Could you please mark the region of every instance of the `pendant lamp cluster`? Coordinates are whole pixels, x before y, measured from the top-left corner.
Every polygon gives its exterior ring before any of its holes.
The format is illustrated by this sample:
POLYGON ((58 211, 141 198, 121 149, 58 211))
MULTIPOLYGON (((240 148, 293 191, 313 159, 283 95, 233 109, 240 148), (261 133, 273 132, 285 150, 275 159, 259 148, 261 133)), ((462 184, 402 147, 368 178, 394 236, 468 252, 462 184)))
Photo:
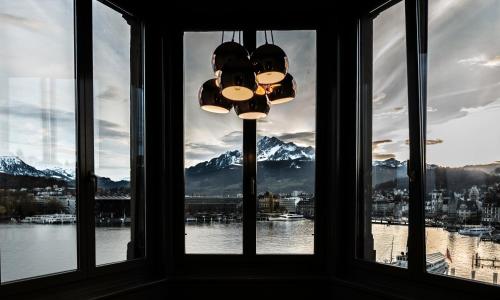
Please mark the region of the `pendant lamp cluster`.
POLYGON ((265 32, 265 44, 257 48, 251 55, 241 44, 241 34, 239 34, 239 43, 234 41, 235 31, 231 41, 224 42, 224 31, 222 35, 222 43, 215 50, 212 56, 212 66, 215 77, 207 81, 200 88, 198 97, 200 106, 203 110, 214 113, 228 113, 233 107, 237 115, 242 119, 258 119, 266 117, 269 112, 271 105, 279 104, 288 102, 295 98, 297 88, 295 80, 288 72, 288 59, 285 52, 279 47, 274 44, 274 38, 271 31, 272 44, 267 42, 267 32, 265 32))

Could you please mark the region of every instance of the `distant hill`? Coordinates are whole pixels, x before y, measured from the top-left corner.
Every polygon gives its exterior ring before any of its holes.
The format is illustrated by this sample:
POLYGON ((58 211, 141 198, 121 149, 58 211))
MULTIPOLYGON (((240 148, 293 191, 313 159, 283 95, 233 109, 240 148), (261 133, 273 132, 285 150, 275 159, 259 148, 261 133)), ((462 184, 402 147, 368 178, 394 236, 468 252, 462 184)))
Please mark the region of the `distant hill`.
MULTIPOLYGON (((286 143, 275 137, 262 137, 257 144, 257 186, 258 192, 270 191, 275 193, 299 190, 307 192, 314 192, 315 150, 311 147, 302 147, 290 142, 286 143)), ((224 153, 219 156, 186 169, 186 194, 219 195, 234 195, 242 192, 242 155, 240 151, 234 150, 224 153)))
MULTIPOLYGON (((472 165, 461 167, 443 167, 435 165, 427 165, 426 173, 427 177, 426 180, 427 190, 446 188, 453 191, 461 191, 469 188, 475 185, 479 186, 484 184, 489 185, 500 181, 500 163, 494 163, 485 165, 472 165)), ((375 189, 408 188, 407 167, 405 162, 400 162, 394 159, 389 159, 384 161, 375 161, 372 167, 373 177, 372 184, 375 189)))
MULTIPOLYGON (((75 175, 74 170, 68 170, 61 168, 49 168, 41 170, 27 164, 19 158, 15 156, 0 156, 0 188, 28 188, 43 187, 55 185, 61 186, 75 186, 75 175)), ((98 187, 104 189, 126 189, 130 188, 130 182, 125 180, 114 181, 106 177, 98 177, 98 187)))

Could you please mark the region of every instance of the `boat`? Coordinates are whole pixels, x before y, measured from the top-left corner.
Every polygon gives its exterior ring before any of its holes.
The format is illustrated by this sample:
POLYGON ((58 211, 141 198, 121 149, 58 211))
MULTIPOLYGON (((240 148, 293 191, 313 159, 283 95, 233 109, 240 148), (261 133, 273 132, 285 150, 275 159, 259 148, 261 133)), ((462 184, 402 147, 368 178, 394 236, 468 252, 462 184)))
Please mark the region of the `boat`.
POLYGON ((268 217, 269 221, 290 221, 303 220, 304 218, 304 216, 299 214, 291 213, 285 213, 287 214, 282 214, 276 217, 268 217))
MULTIPOLYGON (((427 272, 437 274, 447 274, 449 266, 446 260, 445 255, 439 252, 432 253, 426 254, 426 266, 427 272)), ((407 253, 402 252, 401 254, 396 256, 396 261, 390 264, 402 268, 408 268, 408 258, 407 253)))
POLYGON ((495 228, 491 226, 473 226, 469 227, 463 227, 457 231, 460 234, 470 236, 480 236, 490 234, 495 230, 495 228))
POLYGON ((497 243, 500 243, 500 233, 496 233, 498 234, 490 234, 482 235, 480 238, 481 241, 489 241, 497 243))

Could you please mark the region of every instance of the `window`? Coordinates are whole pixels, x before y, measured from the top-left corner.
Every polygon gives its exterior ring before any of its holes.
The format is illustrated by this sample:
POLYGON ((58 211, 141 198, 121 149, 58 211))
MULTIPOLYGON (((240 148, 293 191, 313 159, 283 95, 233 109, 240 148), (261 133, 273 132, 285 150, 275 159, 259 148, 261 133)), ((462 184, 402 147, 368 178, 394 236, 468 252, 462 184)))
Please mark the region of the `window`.
POLYGON ((365 48, 364 57, 367 75, 371 75, 371 81, 367 85, 372 87, 365 96, 365 127, 363 144, 364 191, 363 228, 362 237, 363 253, 357 254, 364 259, 403 268, 407 268, 407 259, 406 255, 408 238, 409 185, 406 168, 409 157, 408 106, 406 73, 406 51, 404 2, 399 2, 379 14, 362 29, 372 33, 372 44, 367 38, 365 48))
POLYGON ((315 170, 316 89, 316 31, 273 31, 273 36, 268 32, 258 31, 257 36, 257 47, 267 42, 266 37, 284 50, 290 63, 289 73, 295 78, 297 85, 296 99, 281 105, 273 105, 267 117, 257 121, 257 213, 256 244, 257 254, 314 254, 315 170))
POLYGON ((498 121, 500 117, 499 87, 500 70, 499 47, 495 33, 500 27, 500 1, 447 1, 435 0, 429 2, 427 113, 427 137, 426 160, 427 182, 425 203, 427 256, 439 254, 450 265, 447 272, 427 267, 427 271, 492 283, 499 270, 491 265, 498 264, 500 246, 490 241, 496 237, 492 231, 500 225, 500 139, 498 121))
POLYGON ((131 17, 124 17, 101 2, 95 1, 90 2, 65 0, 39 1, 22 0, 18 1, 0 0, 0 87, 0 283, 77 270, 86 275, 94 268, 85 262, 93 261, 94 252, 87 251, 94 245, 92 237, 82 234, 92 227, 95 218, 95 256, 97 265, 143 257, 145 252, 144 225, 144 122, 142 54, 142 23, 131 17), (89 210, 94 191, 86 188, 95 161, 95 207, 89 210), (92 79, 86 76, 92 66, 92 57, 94 62, 93 75, 94 102, 91 106, 92 79), (82 14, 93 9, 93 22, 91 29, 90 14, 82 14), (93 40, 93 49, 85 48, 93 40), (87 150, 95 145, 94 152, 87 150))
POLYGON ((122 261, 143 256, 144 250, 143 198, 144 176, 143 114, 140 28, 132 29, 127 20, 119 13, 98 1, 93 0, 93 42, 94 136, 94 153, 95 173, 97 177, 95 199, 95 249, 97 265, 122 261))
MULTIPOLYGON (((215 77, 210 64, 212 54, 222 41, 228 41, 233 37, 236 42, 243 42, 243 34, 239 32, 229 32, 224 36, 222 32, 184 32, 184 138, 185 194, 184 210, 185 232, 185 254, 314 254, 315 168, 316 84, 316 31, 305 31, 292 31, 268 32, 270 42, 276 38, 275 42, 287 53, 291 67, 289 71, 299 84, 296 100, 282 105, 274 105, 266 118, 258 120, 242 120, 232 111, 228 114, 213 114, 200 109, 197 92, 205 81, 215 77), (292 125, 288 122, 291 114, 297 122, 292 125), (254 165, 251 157, 257 158, 254 165), (249 157, 245 165, 244 157, 249 157), (243 150, 244 140, 247 146, 243 150)), ((265 42, 263 32, 245 31, 246 48, 251 51, 251 45, 259 46, 265 42)))
POLYGON ((498 20, 499 1, 476 2, 471 0, 459 1, 432 0, 405 6, 405 2, 389 2, 371 13, 376 17, 362 19, 360 30, 360 106, 361 165, 363 172, 358 189, 365 197, 358 206, 361 247, 357 247, 357 257, 401 267, 410 267, 423 278, 431 278, 435 275, 450 276, 489 283, 498 284, 498 258, 500 249, 494 241, 500 241, 497 230, 500 224, 500 156, 496 153, 500 145, 495 129, 500 113, 497 95, 499 91, 498 47, 492 29, 500 27, 498 20), (409 202, 418 209, 409 210, 409 202), (377 157, 385 157, 386 161, 377 161, 377 157))
POLYGON ((68 0, 39 2, 24 0, 15 1, 1 0, 0 5, 0 39, 2 43, 0 50, 0 250, 1 258, 0 265, 1 283, 75 269, 77 265, 76 197, 75 180, 76 161, 74 60, 73 13, 73 1, 68 0))
POLYGON ((241 254, 243 250, 242 238, 243 234, 243 197, 242 184, 243 180, 242 167, 243 161, 242 147, 243 125, 241 120, 235 115, 233 110, 226 114, 213 114, 200 109, 198 102, 198 92, 202 84, 214 74, 210 64, 213 51, 220 44, 222 32, 185 32, 184 37, 184 123, 185 142, 184 146, 185 166, 185 252, 189 254, 199 253, 208 254, 241 254))

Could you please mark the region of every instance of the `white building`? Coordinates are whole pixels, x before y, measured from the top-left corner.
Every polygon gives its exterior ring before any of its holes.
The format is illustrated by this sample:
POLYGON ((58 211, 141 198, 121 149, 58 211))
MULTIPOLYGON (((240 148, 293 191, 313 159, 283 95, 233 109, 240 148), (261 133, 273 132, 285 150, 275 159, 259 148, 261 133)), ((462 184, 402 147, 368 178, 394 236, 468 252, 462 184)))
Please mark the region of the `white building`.
POLYGON ((279 199, 279 203, 280 207, 284 207, 287 211, 288 212, 296 212, 296 207, 297 203, 302 199, 299 197, 285 197, 279 199))

